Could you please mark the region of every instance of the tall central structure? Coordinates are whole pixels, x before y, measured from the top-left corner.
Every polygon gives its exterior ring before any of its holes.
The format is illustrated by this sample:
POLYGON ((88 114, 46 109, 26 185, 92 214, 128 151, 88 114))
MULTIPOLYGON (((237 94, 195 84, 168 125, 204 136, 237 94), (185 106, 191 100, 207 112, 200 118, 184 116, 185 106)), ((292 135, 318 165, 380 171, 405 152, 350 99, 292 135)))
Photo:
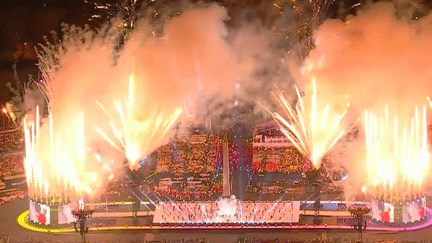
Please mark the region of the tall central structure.
POLYGON ((221 196, 226 197, 230 197, 231 193, 230 186, 230 171, 229 167, 228 146, 228 142, 226 138, 223 144, 223 195, 221 196))

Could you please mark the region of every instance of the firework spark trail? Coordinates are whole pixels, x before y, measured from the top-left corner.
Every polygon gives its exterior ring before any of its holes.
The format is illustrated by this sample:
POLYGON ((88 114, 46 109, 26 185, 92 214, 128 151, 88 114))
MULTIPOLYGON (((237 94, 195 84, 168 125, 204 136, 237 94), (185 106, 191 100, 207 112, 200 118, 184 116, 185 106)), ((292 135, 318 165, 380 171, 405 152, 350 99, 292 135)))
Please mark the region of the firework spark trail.
POLYGON ((137 170, 139 165, 138 162, 142 157, 147 155, 159 146, 161 145, 165 136, 178 119, 182 112, 182 108, 179 108, 167 118, 165 119, 159 111, 150 115, 144 119, 138 119, 135 114, 134 97, 133 95, 134 91, 135 78, 132 74, 129 79, 129 87, 128 96, 124 102, 115 101, 114 103, 118 116, 115 118, 111 116, 105 107, 98 102, 98 104, 105 113, 110 119, 109 123, 115 139, 113 139, 99 127, 96 127, 96 131, 115 149, 124 154, 129 163, 131 170, 137 170), (121 124, 118 127, 115 122, 117 120, 121 124))
POLYGON ((35 120, 29 123, 25 117, 23 120, 23 124, 25 139, 25 146, 26 154, 24 160, 24 165, 30 197, 50 203, 55 202, 63 202, 70 196, 86 194, 91 195, 93 191, 94 187, 92 186, 98 178, 97 174, 85 170, 86 152, 85 148, 84 123, 84 117, 81 113, 76 120, 76 125, 71 127, 76 135, 75 137, 68 137, 64 134, 58 133, 63 131, 55 131, 53 128, 53 118, 51 112, 49 115, 49 129, 41 129, 40 124, 40 119, 39 108, 37 105, 36 110, 35 120))
POLYGON ((17 121, 16 117, 12 109, 12 104, 10 103, 6 103, 6 106, 1 109, 1 113, 2 111, 6 117, 7 115, 8 120, 14 124, 15 126, 17 122, 17 121))
POLYGON ((345 116, 347 109, 339 114, 330 104, 326 104, 322 110, 318 99, 315 80, 313 78, 313 94, 304 99, 296 86, 296 89, 298 101, 295 107, 291 106, 281 92, 276 97, 279 103, 283 108, 285 112, 285 116, 276 112, 272 112, 274 119, 278 122, 282 132, 299 151, 311 161, 315 168, 319 168, 321 164, 321 159, 337 142, 347 131, 342 123, 342 121, 345 116))
POLYGON ((430 154, 428 150, 427 137, 426 106, 423 106, 421 113, 417 106, 414 115, 408 123, 400 122, 397 115, 395 115, 392 123, 389 119, 388 105, 386 107, 385 117, 379 117, 371 111, 366 111, 364 116, 365 128, 367 160, 367 170, 369 182, 368 186, 372 188, 371 192, 375 197, 387 200, 411 199, 420 195, 423 183, 429 164, 430 154))
MULTIPOLYGON (((37 105, 33 121, 29 122, 27 117, 23 119, 26 153, 24 163, 29 191, 29 196, 41 200, 48 202, 57 202, 74 196, 91 195, 95 192, 97 182, 100 178, 98 174, 91 171, 86 167, 87 157, 85 135, 84 130, 84 113, 78 114, 75 125, 68 124, 68 129, 59 129, 61 125, 57 119, 53 119, 53 115, 51 107, 52 103, 52 87, 47 76, 35 83, 46 102, 49 111, 47 124, 41 125, 42 117, 39 107, 37 105)), ((25 91, 30 92, 27 88, 25 91)))

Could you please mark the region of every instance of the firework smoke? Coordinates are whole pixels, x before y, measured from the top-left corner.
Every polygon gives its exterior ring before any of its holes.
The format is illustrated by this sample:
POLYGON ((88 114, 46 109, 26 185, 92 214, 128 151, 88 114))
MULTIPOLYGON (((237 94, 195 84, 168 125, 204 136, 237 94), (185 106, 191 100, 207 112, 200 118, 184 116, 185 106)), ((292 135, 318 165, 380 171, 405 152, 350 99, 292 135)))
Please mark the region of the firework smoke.
MULTIPOLYGON (((362 127, 367 126, 365 136, 359 137, 366 140, 371 136, 370 129, 374 128, 390 137, 394 135, 386 133, 388 128, 381 127, 380 122, 373 126, 363 123, 377 117, 385 117, 384 107, 388 106, 387 111, 397 117, 399 125, 397 129, 389 129, 401 138, 405 127, 411 128, 411 120, 415 115, 415 107, 422 107, 426 102, 426 97, 430 95, 432 72, 428 61, 432 53, 428 46, 432 39, 431 30, 428 26, 432 25, 432 18, 428 16, 418 20, 413 20, 411 15, 399 12, 389 3, 374 3, 365 7, 354 16, 348 16, 345 22, 338 20, 327 20, 317 30, 314 35, 316 48, 312 50, 306 62, 305 68, 308 75, 313 75, 319 82, 317 86, 319 91, 327 93, 326 100, 330 103, 340 103, 339 98, 346 97, 350 100, 353 111, 350 115, 354 120, 361 117, 362 127), (374 115, 364 119, 365 110, 374 115)), ((345 166, 351 171, 349 179, 358 187, 379 178, 379 175, 368 173, 356 173, 356 171, 364 171, 368 161, 366 151, 371 152, 369 139, 369 147, 365 147, 365 141, 357 145, 364 144, 353 152, 347 152, 343 160, 345 166)), ((397 159, 393 158, 388 162, 387 171, 397 171, 401 169, 397 159)), ((408 160, 406 166, 417 170, 422 170, 415 161, 408 160)), ((393 151, 399 149, 395 147, 386 151, 393 151)), ((388 158, 392 156, 384 156, 380 158, 388 158)), ((424 184, 426 178, 422 176, 424 184)))
MULTIPOLYGON (((165 140, 165 136, 181 114, 183 109, 179 108, 169 117, 162 117, 159 111, 155 110, 153 114, 149 114, 144 118, 140 120, 135 117, 136 108, 134 105, 134 76, 131 75, 129 83, 129 94, 125 102, 118 101, 114 104, 116 108, 121 125, 115 125, 112 118, 109 123, 115 138, 116 142, 112 139, 103 131, 97 127, 96 130, 108 143, 120 152, 124 154, 129 164, 131 170, 137 170, 139 167, 139 162, 142 157, 148 155, 159 146, 161 145, 161 140, 165 140)), ((111 117, 103 106, 98 103, 108 116, 111 117)))
MULTIPOLYGON (((42 72, 42 80, 37 83, 48 105, 47 112, 29 111, 25 125, 28 130, 29 154, 26 158, 28 168, 40 166, 45 178, 43 189, 35 190, 35 196, 60 184, 55 178, 72 178, 66 180, 69 190, 84 188, 82 192, 95 195, 105 186, 104 175, 99 172, 102 165, 102 158, 116 161, 110 170, 115 170, 127 157, 131 168, 136 169, 138 161, 160 145, 168 141, 170 134, 168 130, 179 115, 180 108, 185 112, 178 120, 185 123, 192 117, 197 117, 195 107, 196 100, 203 95, 223 94, 220 97, 227 97, 231 95, 239 79, 248 81, 253 65, 250 56, 244 55, 229 40, 225 22, 227 18, 226 10, 217 5, 213 4, 183 12, 178 16, 167 20, 163 26, 153 26, 139 19, 135 28, 131 31, 120 49, 116 49, 119 30, 115 19, 100 31, 64 25, 62 38, 58 44, 49 43, 42 47, 39 66, 42 72), (58 146, 60 157, 48 155, 36 148, 51 148, 55 151, 58 146), (83 122, 77 129, 71 129, 77 117, 82 117, 83 122), (61 163, 64 168, 79 168, 72 170, 52 170, 61 163), (131 75, 135 78, 132 89, 129 82, 131 75), (73 184, 80 183, 88 186, 88 182, 92 182, 90 188, 73 184), (129 141, 140 139, 144 142, 137 144, 129 141), (161 33, 155 34, 153 28, 162 29, 161 33), (151 137, 161 129, 161 136, 151 137), (33 136, 32 128, 39 127, 33 136), (76 152, 77 145, 84 149, 76 152)), ((25 100, 27 104, 41 103, 33 99, 34 92, 28 92, 25 100)), ((31 183, 40 183, 29 177, 31 183)), ((26 171, 29 176, 34 168, 26 171)))
POLYGON ((429 149, 427 139, 426 106, 421 109, 415 106, 415 112, 410 124, 399 124, 398 116, 391 117, 387 108, 383 117, 378 117, 370 111, 365 113, 366 150, 367 154, 366 162, 367 166, 368 182, 367 186, 371 187, 371 192, 376 196, 387 201, 414 200, 422 195, 422 184, 428 169, 430 157, 429 149))
POLYGON ((311 161, 316 169, 320 168, 322 158, 338 141, 347 132, 343 120, 346 113, 347 109, 339 111, 332 104, 327 104, 318 98, 315 79, 312 82, 313 88, 312 93, 306 95, 306 97, 302 97, 298 89, 296 89, 298 97, 297 105, 292 108, 282 93, 277 97, 286 114, 282 115, 276 112, 273 115, 276 121, 280 124, 281 130, 285 135, 300 152, 311 161))

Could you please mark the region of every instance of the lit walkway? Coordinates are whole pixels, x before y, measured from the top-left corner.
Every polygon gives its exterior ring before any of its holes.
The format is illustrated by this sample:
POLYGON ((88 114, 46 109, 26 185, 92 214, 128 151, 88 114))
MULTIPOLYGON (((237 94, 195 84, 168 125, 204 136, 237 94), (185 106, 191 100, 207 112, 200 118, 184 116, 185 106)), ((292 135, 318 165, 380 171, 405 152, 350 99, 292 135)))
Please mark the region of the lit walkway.
MULTIPOLYGON (((236 230, 240 229, 245 230, 254 230, 283 229, 291 229, 295 230, 304 229, 311 230, 315 229, 320 230, 348 230, 353 228, 351 226, 329 225, 308 225, 276 226, 245 225, 221 226, 205 226, 201 225, 191 226, 185 226, 179 225, 175 226, 143 225, 136 225, 132 226, 126 225, 124 226, 92 227, 89 227, 89 231, 97 232, 119 230, 179 230, 192 229, 196 230, 200 229, 207 230, 236 230)), ((28 223, 28 210, 20 214, 17 221, 20 226, 26 229, 43 233, 68 233, 75 232, 74 227, 59 228, 39 227, 28 223)), ((379 231, 400 232, 417 230, 426 228, 432 226, 432 209, 428 208, 427 211, 427 220, 424 224, 408 227, 393 227, 375 226, 367 227, 366 231, 379 231)))

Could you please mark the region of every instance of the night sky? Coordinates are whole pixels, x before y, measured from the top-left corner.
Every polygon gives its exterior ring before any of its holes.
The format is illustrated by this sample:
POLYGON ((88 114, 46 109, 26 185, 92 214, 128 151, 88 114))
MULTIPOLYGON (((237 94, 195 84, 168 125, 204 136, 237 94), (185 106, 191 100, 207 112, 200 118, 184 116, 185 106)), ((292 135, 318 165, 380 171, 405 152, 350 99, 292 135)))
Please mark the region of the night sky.
MULTIPOLYGON (((104 20, 97 20, 89 21, 92 15, 96 14, 100 14, 100 10, 96 10, 94 3, 101 5, 108 3, 115 4, 115 0, 78 0, 18 0, 16 1, 1 1, 0 6, 0 105, 3 106, 5 102, 11 99, 13 95, 6 86, 6 83, 10 82, 16 86, 20 83, 13 80, 13 71, 15 67, 18 72, 19 80, 23 82, 27 81, 29 73, 35 78, 39 77, 39 72, 36 66, 37 62, 37 58, 35 48, 40 43, 44 43, 44 36, 51 36, 50 32, 54 31, 61 34, 61 22, 83 26, 87 24, 93 27, 101 26, 104 20)), ((243 16, 246 8, 253 18, 257 17, 262 20, 264 26, 271 27, 274 20, 278 15, 278 10, 273 6, 273 1, 261 0, 218 0, 218 2, 227 7, 231 18, 230 22, 235 24, 236 20, 236 16, 243 16)), ((337 17, 341 8, 348 8, 360 0, 345 0, 344 2, 336 1, 330 5, 326 13, 327 17, 337 17)), ((142 6, 146 5, 150 7, 162 6, 169 2, 168 0, 144 1, 142 0, 137 2, 142 6)), ((280 2, 281 7, 287 4, 283 0, 274 2, 280 2)), ((356 11, 350 8, 351 14, 356 11)))
POLYGON ((37 58, 35 48, 39 43, 44 43, 44 36, 50 36, 51 31, 60 32, 62 22, 80 25, 91 24, 88 19, 91 15, 94 7, 79 0, 50 0, 44 1, 40 0, 30 1, 19 0, 6 2, 1 1, 0 6, 0 100, 0 105, 3 106, 5 102, 11 99, 13 95, 6 86, 6 83, 10 82, 14 85, 19 84, 13 80, 13 71, 15 67, 18 72, 18 76, 21 81, 27 81, 29 73, 36 79, 39 74, 37 67, 37 58))

